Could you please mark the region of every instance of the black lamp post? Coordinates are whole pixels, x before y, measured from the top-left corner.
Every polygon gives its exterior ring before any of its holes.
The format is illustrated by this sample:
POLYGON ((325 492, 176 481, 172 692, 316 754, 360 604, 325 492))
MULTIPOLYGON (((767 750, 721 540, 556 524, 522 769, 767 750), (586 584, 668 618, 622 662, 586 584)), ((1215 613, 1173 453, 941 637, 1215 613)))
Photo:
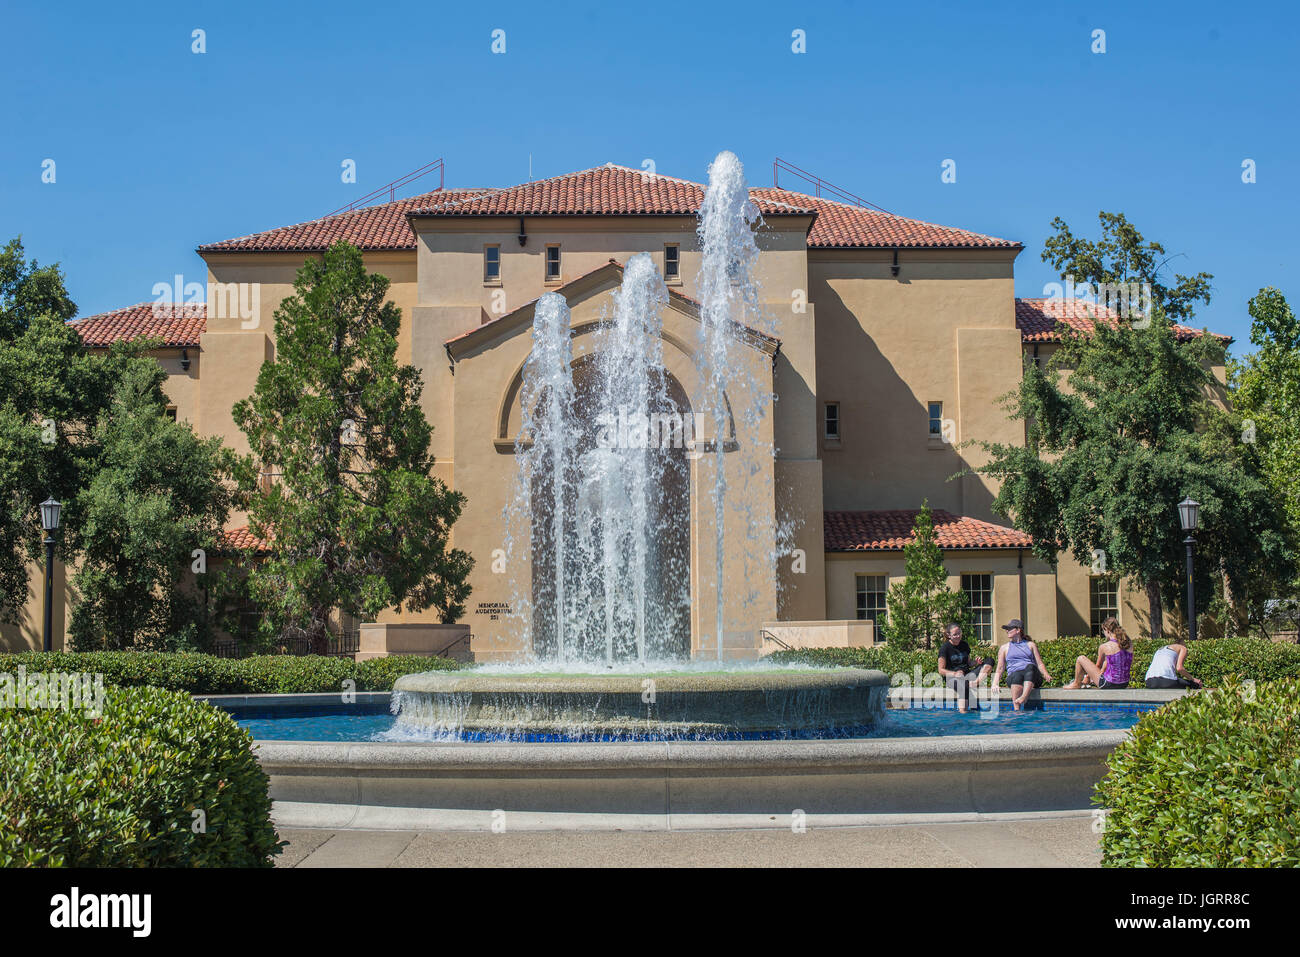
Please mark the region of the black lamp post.
POLYGON ((52 651, 53 587, 53 568, 55 539, 53 534, 59 527, 61 503, 51 498, 40 504, 42 528, 45 532, 44 542, 46 550, 44 615, 44 651, 52 651))
POLYGON ((1189 641, 1195 641, 1197 625, 1195 611, 1193 565, 1193 551, 1196 540, 1195 533, 1199 524, 1199 504, 1188 496, 1178 504, 1178 508, 1181 527, 1188 534, 1185 540, 1186 550, 1187 599, 1187 605, 1189 632, 1189 641))

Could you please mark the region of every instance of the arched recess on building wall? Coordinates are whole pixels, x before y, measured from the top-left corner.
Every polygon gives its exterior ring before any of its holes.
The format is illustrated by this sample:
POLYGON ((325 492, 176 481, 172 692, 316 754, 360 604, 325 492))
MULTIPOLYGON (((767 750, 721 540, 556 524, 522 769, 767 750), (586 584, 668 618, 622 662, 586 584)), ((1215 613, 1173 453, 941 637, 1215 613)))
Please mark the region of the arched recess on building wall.
MULTIPOLYGON (((664 329, 660 334, 664 345, 664 365, 670 392, 676 389, 684 403, 680 411, 683 416, 706 407, 699 397, 699 371, 695 361, 693 348, 670 331, 664 329)), ((494 443, 499 452, 513 455, 518 437, 519 424, 522 420, 522 411, 520 407, 524 368, 527 362, 526 357, 516 368, 500 398, 497 409, 494 443)), ((575 369, 595 355, 594 348, 581 348, 590 345, 591 337, 603 327, 604 322, 592 321, 573 326, 573 333, 575 358, 571 364, 575 369)), ((736 448, 736 425, 730 398, 724 393, 723 399, 727 412, 727 452, 736 448)))

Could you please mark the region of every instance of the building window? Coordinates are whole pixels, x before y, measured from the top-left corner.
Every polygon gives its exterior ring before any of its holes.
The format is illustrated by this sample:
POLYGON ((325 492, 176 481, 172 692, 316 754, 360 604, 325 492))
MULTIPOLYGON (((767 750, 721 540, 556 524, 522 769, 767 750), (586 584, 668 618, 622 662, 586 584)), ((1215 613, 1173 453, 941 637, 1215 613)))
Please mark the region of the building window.
POLYGON ((962 574, 961 579, 961 588, 967 599, 972 628, 972 639, 987 644, 993 644, 993 609, 992 578, 991 574, 962 574))
POLYGON ((840 411, 838 402, 827 402, 825 405, 825 420, 824 435, 826 439, 837 441, 840 439, 840 411))
POLYGON ((546 248, 546 258, 545 277, 546 281, 559 281, 561 276, 560 267, 560 249, 559 245, 548 245, 546 248))
POLYGON ((489 245, 484 247, 484 282, 494 282, 500 280, 500 245, 489 245))
POLYGON ((664 277, 666 281, 672 281, 680 278, 679 248, 678 244, 666 244, 664 248, 664 277))
POLYGON ((943 402, 931 402, 928 404, 929 422, 928 434, 932 438, 942 438, 943 432, 943 402))
POLYGON ((1119 618, 1118 587, 1118 579, 1103 577, 1090 577, 1090 622, 1091 634, 1095 637, 1101 637, 1101 624, 1109 617, 1119 618))
POLYGON ((886 575, 857 575, 856 579, 857 613, 857 620, 869 620, 876 624, 876 637, 878 641, 887 613, 887 590, 888 580, 886 575))
POLYGON ((165 411, 165 416, 173 422, 177 421, 177 408, 174 406, 168 406, 165 411))

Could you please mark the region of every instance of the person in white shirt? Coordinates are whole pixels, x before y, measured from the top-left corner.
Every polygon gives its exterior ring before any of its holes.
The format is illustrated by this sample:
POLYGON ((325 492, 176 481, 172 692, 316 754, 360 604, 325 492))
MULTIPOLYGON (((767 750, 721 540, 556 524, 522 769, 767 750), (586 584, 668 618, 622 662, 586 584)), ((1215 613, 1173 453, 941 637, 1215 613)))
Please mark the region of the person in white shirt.
POLYGON ((1168 644, 1158 650, 1153 657, 1145 677, 1145 688, 1155 690, 1182 689, 1200 689, 1204 684, 1188 673, 1183 666, 1189 649, 1181 638, 1176 637, 1168 644))

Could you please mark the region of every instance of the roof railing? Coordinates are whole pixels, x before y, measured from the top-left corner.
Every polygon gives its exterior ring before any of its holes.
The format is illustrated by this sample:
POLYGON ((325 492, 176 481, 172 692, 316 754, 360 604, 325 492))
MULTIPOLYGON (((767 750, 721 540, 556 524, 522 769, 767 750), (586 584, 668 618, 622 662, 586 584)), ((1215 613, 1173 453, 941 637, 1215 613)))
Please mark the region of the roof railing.
POLYGON ((444 187, 445 164, 442 157, 400 178, 377 189, 348 205, 328 213, 327 217, 349 212, 370 204, 385 193, 389 193, 389 202, 395 201, 397 190, 432 172, 436 169, 439 175, 439 185, 435 191, 441 191, 444 187))
POLYGON ((871 208, 890 215, 894 215, 889 211, 848 191, 836 186, 809 172, 799 168, 778 157, 773 161, 773 188, 781 188, 778 175, 783 171, 813 185, 816 197, 822 197, 824 192, 832 199, 865 208, 871 208))

